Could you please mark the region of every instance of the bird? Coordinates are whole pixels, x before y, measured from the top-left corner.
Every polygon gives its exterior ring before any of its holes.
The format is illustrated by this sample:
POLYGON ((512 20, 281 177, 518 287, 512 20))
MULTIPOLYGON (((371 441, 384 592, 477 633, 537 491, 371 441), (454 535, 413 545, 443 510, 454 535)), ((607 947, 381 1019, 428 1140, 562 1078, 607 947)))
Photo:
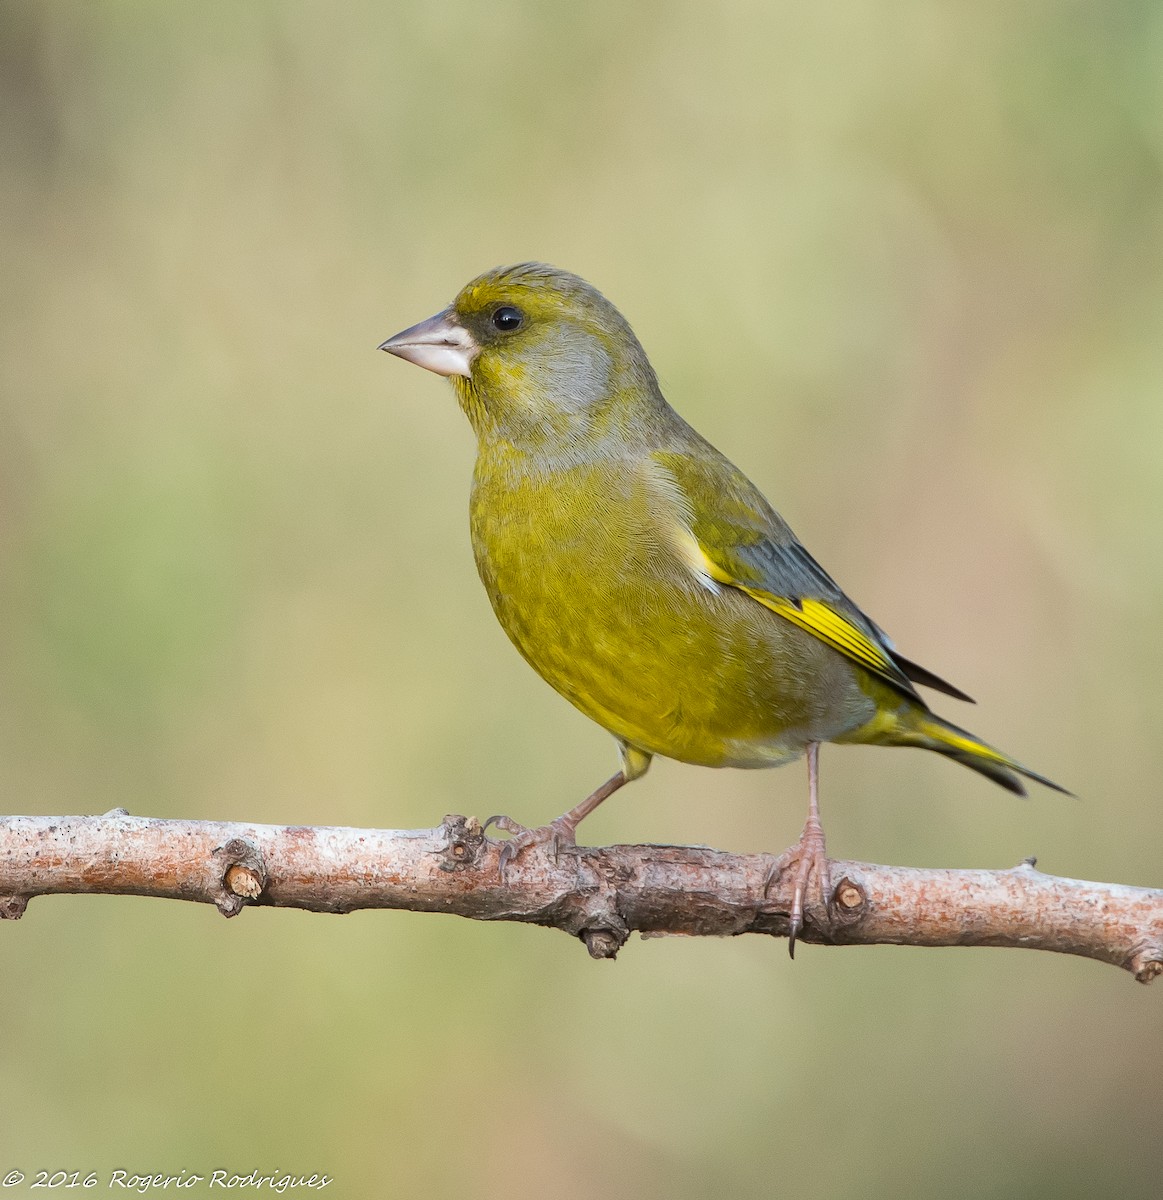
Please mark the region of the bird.
POLYGON ((668 405, 650 361, 625 317, 596 288, 575 274, 537 262, 490 269, 464 286, 447 308, 385 340, 379 349, 447 378, 478 439, 470 500, 470 532, 476 566, 498 621, 517 649, 546 682, 616 738, 621 768, 581 802, 545 826, 529 828, 502 814, 486 822, 512 835, 500 851, 501 870, 535 845, 557 854, 575 844, 579 823, 620 787, 643 776, 656 756, 709 767, 768 768, 807 757, 808 815, 799 841, 779 859, 778 869, 796 872, 788 921, 790 953, 804 929, 808 886, 814 882, 826 923, 831 901, 826 845, 819 813, 819 748, 822 742, 924 747, 971 768, 1014 793, 1025 794, 1022 776, 1064 793, 1066 789, 931 711, 918 685, 969 702, 967 694, 900 654, 884 632, 842 591, 751 481, 668 405))

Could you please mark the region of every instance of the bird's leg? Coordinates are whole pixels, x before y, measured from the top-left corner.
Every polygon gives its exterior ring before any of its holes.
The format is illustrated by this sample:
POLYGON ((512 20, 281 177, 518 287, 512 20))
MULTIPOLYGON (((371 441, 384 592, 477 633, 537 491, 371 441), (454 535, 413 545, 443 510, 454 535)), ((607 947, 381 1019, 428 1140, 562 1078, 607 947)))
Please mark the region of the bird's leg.
POLYGON ((814 874, 823 909, 827 915, 831 888, 824 834, 820 820, 818 798, 819 764, 819 743, 813 742, 807 745, 807 757, 809 781, 809 808, 808 817, 798 842, 780 857, 768 881, 794 863, 796 867, 792 908, 789 919, 789 953, 793 959, 796 940, 804 925, 804 897, 810 877, 814 874))
POLYGON ((545 844, 556 863, 561 849, 576 846, 576 827, 605 800, 628 781, 627 773, 620 770, 577 805, 545 826, 532 829, 522 826, 511 818, 503 815, 492 816, 484 824, 485 831, 491 824, 513 835, 500 849, 499 864, 502 876, 507 865, 533 844, 545 844))

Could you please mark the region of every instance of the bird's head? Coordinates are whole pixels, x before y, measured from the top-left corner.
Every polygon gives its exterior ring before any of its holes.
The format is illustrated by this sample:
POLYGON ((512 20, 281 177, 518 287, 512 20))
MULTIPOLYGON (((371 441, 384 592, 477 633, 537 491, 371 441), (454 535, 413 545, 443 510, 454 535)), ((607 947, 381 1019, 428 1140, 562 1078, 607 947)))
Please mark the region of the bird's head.
POLYGON ((630 410, 661 401, 654 373, 631 328, 615 307, 588 283, 574 275, 543 264, 529 263, 492 270, 467 284, 447 309, 385 341, 380 348, 452 380, 462 405, 481 438, 498 437, 514 442, 571 440, 594 431, 595 423, 623 425, 630 410))

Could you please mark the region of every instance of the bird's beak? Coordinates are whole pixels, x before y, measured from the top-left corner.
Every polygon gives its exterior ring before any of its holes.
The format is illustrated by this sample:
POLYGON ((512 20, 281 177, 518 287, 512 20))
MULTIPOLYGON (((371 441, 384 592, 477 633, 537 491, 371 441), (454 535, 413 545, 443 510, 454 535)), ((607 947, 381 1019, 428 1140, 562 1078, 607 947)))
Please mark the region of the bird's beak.
POLYGON ((393 336, 381 344, 378 348, 443 376, 458 376, 470 377, 471 366, 480 348, 466 329, 458 323, 451 309, 447 309, 432 317, 393 336))

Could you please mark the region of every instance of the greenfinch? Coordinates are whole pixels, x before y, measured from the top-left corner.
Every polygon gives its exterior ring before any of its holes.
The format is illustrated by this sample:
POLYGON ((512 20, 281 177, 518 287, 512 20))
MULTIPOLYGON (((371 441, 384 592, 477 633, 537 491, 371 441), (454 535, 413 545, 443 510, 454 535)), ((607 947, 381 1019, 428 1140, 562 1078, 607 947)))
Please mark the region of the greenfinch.
POLYGON ((807 755, 810 811, 800 841, 779 861, 795 873, 789 947, 803 929, 806 889, 814 874, 826 919, 831 898, 818 804, 818 747, 823 742, 920 747, 938 752, 1023 795, 1022 776, 1065 790, 930 711, 916 684, 968 701, 966 694, 899 654, 885 634, 841 591, 748 478, 668 406, 644 349, 619 311, 582 278, 543 264, 528 263, 489 271, 466 285, 448 308, 384 341, 380 349, 448 378, 479 442, 470 502, 471 539, 478 571, 502 628, 543 679, 617 739, 621 769, 586 799, 545 827, 529 830, 505 816, 491 821, 514 835, 502 849, 502 868, 533 844, 572 846, 579 822, 622 785, 645 774, 654 754, 709 767, 770 768, 807 755))

